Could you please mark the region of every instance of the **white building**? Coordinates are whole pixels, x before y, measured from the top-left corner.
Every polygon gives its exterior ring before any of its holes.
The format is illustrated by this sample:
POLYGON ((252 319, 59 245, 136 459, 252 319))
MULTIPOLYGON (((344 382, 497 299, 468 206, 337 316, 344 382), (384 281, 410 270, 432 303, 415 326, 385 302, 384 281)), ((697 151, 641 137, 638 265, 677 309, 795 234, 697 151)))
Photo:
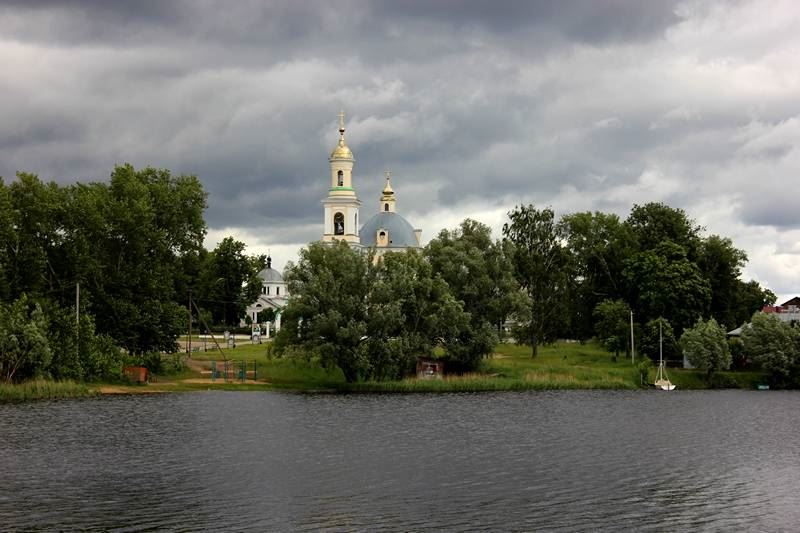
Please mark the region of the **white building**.
POLYGON ((372 216, 359 228, 359 209, 362 205, 356 194, 352 175, 355 159, 345 140, 344 113, 339 113, 339 141, 329 157, 330 169, 330 187, 328 197, 321 201, 324 207, 323 242, 347 241, 351 246, 362 249, 373 248, 378 256, 388 251, 400 251, 412 248, 420 248, 422 229, 416 229, 401 215, 397 212, 397 197, 391 185, 391 174, 386 171, 386 182, 379 201, 377 213, 372 216))
POLYGON ((256 301, 247 308, 246 312, 252 324, 262 324, 262 335, 268 338, 271 332, 276 332, 280 330, 281 314, 288 300, 288 287, 281 274, 271 266, 271 257, 268 256, 266 268, 259 272, 258 276, 262 282, 261 293, 256 301), (274 312, 274 321, 269 325, 263 312, 271 308, 274 312))

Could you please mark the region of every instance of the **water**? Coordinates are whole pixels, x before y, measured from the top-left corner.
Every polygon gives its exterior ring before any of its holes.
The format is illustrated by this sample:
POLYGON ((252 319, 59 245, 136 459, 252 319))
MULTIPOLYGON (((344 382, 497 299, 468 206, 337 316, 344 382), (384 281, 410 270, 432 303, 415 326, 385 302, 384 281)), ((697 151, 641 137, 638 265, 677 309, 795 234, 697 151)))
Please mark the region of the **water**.
POLYGON ((0 406, 0 530, 236 531, 583 530, 686 531, 796 530, 800 521, 800 393, 727 391, 719 392, 556 392, 420 395, 320 395, 219 392, 119 397, 0 406))

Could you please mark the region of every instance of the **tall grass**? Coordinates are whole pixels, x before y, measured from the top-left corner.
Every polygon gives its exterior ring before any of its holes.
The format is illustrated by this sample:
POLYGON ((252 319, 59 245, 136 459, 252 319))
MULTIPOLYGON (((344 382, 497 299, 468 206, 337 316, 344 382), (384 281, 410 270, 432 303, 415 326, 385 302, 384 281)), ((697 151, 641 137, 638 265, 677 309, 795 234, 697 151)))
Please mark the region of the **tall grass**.
POLYGON ((96 395, 96 391, 91 390, 87 385, 70 381, 33 380, 17 384, 0 384, 0 403, 7 403, 49 399, 56 399, 86 397, 96 395))

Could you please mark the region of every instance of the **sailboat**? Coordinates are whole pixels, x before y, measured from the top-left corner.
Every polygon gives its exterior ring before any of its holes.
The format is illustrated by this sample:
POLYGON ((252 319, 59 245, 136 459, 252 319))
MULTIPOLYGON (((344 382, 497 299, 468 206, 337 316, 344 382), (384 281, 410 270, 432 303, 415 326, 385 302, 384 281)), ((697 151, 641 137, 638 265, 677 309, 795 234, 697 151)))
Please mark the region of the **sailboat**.
POLYGON ((656 388, 667 391, 675 390, 675 385, 671 383, 667 376, 663 359, 663 344, 662 325, 659 320, 659 366, 654 384, 656 388))

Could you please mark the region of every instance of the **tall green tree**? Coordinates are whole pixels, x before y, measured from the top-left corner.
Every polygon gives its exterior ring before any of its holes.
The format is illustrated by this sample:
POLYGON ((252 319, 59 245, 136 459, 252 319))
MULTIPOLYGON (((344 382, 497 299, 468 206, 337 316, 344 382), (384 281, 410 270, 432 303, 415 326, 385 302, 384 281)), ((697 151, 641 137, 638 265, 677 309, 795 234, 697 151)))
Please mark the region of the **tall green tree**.
POLYGON ((300 252, 297 264, 288 266, 286 276, 289 292, 292 296, 282 316, 282 328, 276 341, 279 352, 291 345, 299 345, 304 349, 318 354, 326 366, 340 368, 347 382, 355 382, 368 376, 371 370, 367 343, 369 327, 369 303, 375 276, 375 269, 371 260, 367 259, 344 242, 329 246, 314 242, 300 252))
POLYGON ((714 372, 729 369, 732 361, 725 330, 717 322, 713 317, 706 321, 699 319, 694 326, 685 330, 680 340, 680 344, 690 363, 695 367, 706 371, 706 381, 710 384, 714 372))
POLYGON ((148 168, 137 170, 129 165, 115 167, 108 185, 96 184, 75 188, 73 202, 86 210, 83 221, 75 221, 74 249, 82 266, 74 273, 79 279, 83 277, 82 292, 90 301, 89 311, 96 317, 98 331, 110 335, 131 353, 138 354, 154 350, 174 350, 177 336, 186 326, 185 294, 177 294, 175 288, 180 278, 181 256, 201 250, 205 229, 203 211, 206 205, 206 195, 195 176, 172 176, 168 170, 148 168))
POLYGON ((591 337, 595 332, 595 319, 593 311, 602 300, 609 299, 614 300, 627 298, 625 279, 623 275, 626 260, 634 251, 633 235, 630 227, 622 223, 617 215, 598 212, 583 212, 563 216, 560 223, 567 235, 566 246, 573 266, 572 271, 573 298, 571 307, 573 334, 579 338, 584 339, 591 337))
POLYGON ((687 258, 685 248, 670 241, 664 241, 653 249, 636 253, 626 261, 625 276, 630 286, 634 287, 636 315, 645 321, 658 317, 666 317, 680 333, 707 312, 711 296, 711 292, 707 281, 698 267, 687 258))
POLYGON ((747 256, 745 252, 735 247, 730 239, 712 235, 701 241, 697 264, 704 277, 708 280, 710 295, 710 315, 715 318, 718 323, 729 329, 737 326, 737 314, 739 303, 737 299, 741 273, 741 269, 747 261, 747 256))
POLYGON ((687 215, 683 209, 674 208, 662 203, 652 202, 642 205, 635 204, 625 222, 633 233, 637 248, 641 250, 651 250, 655 249, 665 242, 670 242, 683 248, 689 261, 695 262, 699 254, 702 227, 696 225, 687 215))
POLYGON ((508 214, 509 222, 503 225, 503 236, 514 245, 514 250, 512 258, 518 283, 526 291, 529 301, 528 338, 532 348, 532 356, 536 356, 539 343, 553 341, 563 323, 565 315, 568 279, 568 257, 562 245, 564 235, 563 230, 555 221, 553 209, 547 208, 540 210, 531 205, 520 205, 508 214))
POLYGON ((511 262, 509 242, 494 241, 491 236, 491 230, 488 226, 467 218, 454 230, 442 230, 437 237, 429 242, 424 251, 425 256, 431 265, 433 273, 438 274, 446 281, 455 298, 463 302, 464 308, 470 315, 473 326, 480 327, 486 322, 498 331, 507 318, 519 307, 519 287, 514 276, 513 266, 511 262))
POLYGON ((204 260, 198 282, 198 290, 195 297, 201 304, 203 308, 210 311, 214 321, 232 327, 236 326, 244 315, 246 307, 257 299, 261 291, 262 283, 257 274, 264 268, 266 261, 265 256, 249 256, 245 254, 246 245, 232 237, 225 237, 212 252, 203 256, 204 260))
POLYGON ((614 361, 618 357, 621 350, 625 350, 629 354, 629 333, 630 307, 623 300, 615 300, 605 299, 596 306, 594 311, 596 332, 599 339, 608 350, 614 353, 614 361))

